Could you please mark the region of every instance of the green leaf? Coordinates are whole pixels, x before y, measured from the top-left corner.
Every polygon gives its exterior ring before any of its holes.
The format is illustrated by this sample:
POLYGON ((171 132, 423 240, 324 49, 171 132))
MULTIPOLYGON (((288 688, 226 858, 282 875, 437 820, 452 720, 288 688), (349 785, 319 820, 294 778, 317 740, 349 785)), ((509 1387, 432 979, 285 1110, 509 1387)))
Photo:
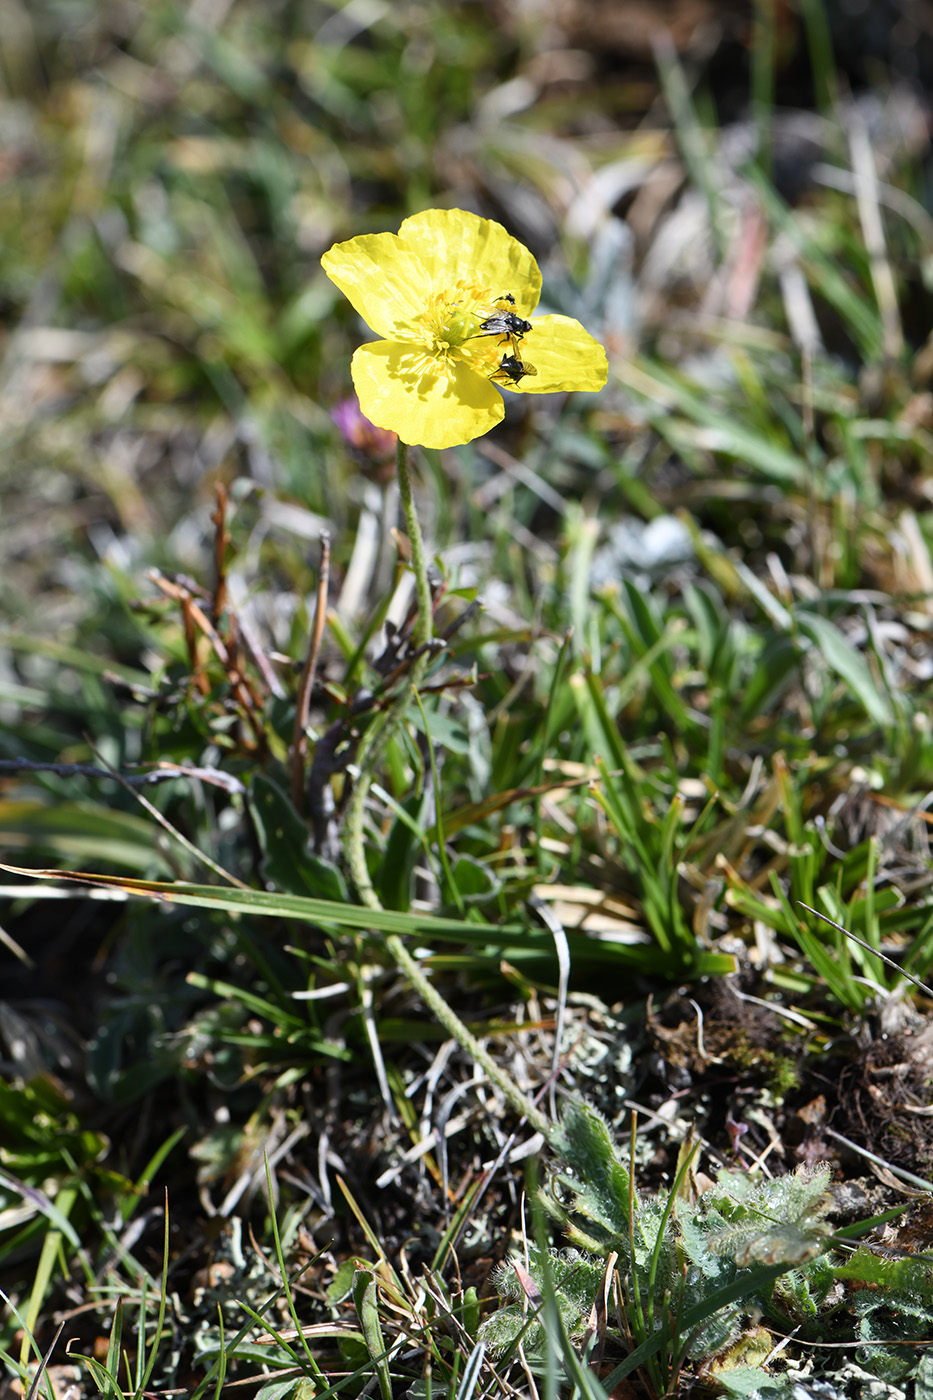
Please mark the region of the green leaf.
POLYGON ((738 1400, 785 1400, 794 1394, 791 1386, 772 1377, 760 1367, 738 1366, 738 1367, 716 1370, 715 1379, 727 1396, 734 1397, 738 1400))
POLYGON ((898 1258, 880 1256, 865 1248, 859 1248, 844 1263, 837 1266, 835 1272, 836 1278, 869 1284, 877 1288, 891 1289, 904 1294, 928 1308, 933 1307, 933 1254, 909 1255, 898 1258))
POLYGON ((395 815, 380 862, 377 879, 381 905, 389 909, 406 911, 410 904, 413 871, 419 858, 423 858, 425 846, 423 822, 430 805, 429 793, 425 790, 413 793, 401 802, 392 803, 395 815))
POLYGON ((424 704, 428 722, 427 729, 420 711, 416 706, 410 713, 409 718, 413 728, 427 735, 431 741, 450 752, 465 755, 471 751, 471 737, 465 725, 457 718, 441 710, 437 701, 424 704))
POLYGON ((393 1393, 391 1376, 387 1362, 386 1348, 379 1315, 378 1294, 376 1279, 370 1270, 361 1269, 356 1272, 352 1287, 353 1298, 370 1359, 375 1367, 379 1382, 382 1400, 392 1400, 393 1393))
POLYGON ((282 789, 262 773, 256 773, 249 786, 249 799, 263 858, 263 875, 278 890, 349 903, 349 894, 342 874, 336 866, 320 858, 309 850, 310 830, 282 789))
POLYGON ((130 812, 118 811, 90 803, 74 803, 50 799, 46 802, 31 800, 0 800, 0 835, 7 850, 51 852, 55 858, 81 860, 90 857, 124 870, 136 872, 170 873, 172 866, 157 849, 156 836, 158 829, 153 821, 130 812))
POLYGON ((915 1384, 915 1400, 933 1400, 933 1350, 926 1350, 919 1363, 915 1384))
POLYGON ((690 436, 696 443, 697 433, 684 434, 685 423, 670 412, 672 408, 691 423, 705 429, 700 440, 702 447, 735 460, 784 486, 805 484, 808 466, 800 456, 774 444, 760 433, 748 428, 734 415, 713 405, 700 387, 656 363, 647 361, 621 360, 615 370, 620 381, 634 392, 645 397, 652 424, 656 431, 679 449, 690 436))
POLYGON ((629 1222, 630 1174, 620 1160, 606 1123, 597 1110, 579 1098, 571 1102, 552 1137, 551 1147, 573 1172, 573 1189, 577 1198, 577 1208, 587 1219, 602 1227, 613 1247, 618 1247, 618 1241, 627 1236, 629 1222))
POLYGON ((501 884, 489 864, 468 855, 459 855, 451 867, 450 873, 452 883, 456 888, 464 904, 483 902, 494 897, 501 890, 501 884))
POLYGON ((80 1249, 80 1238, 68 1219, 49 1198, 44 1192, 33 1186, 29 1186, 0 1170, 0 1187, 6 1187, 14 1194, 35 1208, 36 1212, 47 1219, 52 1227, 67 1239, 70 1245, 76 1250, 80 1249))
POLYGON ((784 635, 771 635, 765 642, 758 656, 753 670, 745 686, 739 713, 740 723, 746 724, 774 702, 799 666, 799 649, 794 639, 784 635))
POLYGON ((711 1253, 729 1255, 741 1269, 757 1263, 797 1265, 815 1258, 825 1248, 830 1233, 824 1219, 832 1204, 828 1189, 832 1170, 827 1164, 815 1168, 799 1167, 794 1173, 768 1180, 762 1180, 737 1171, 721 1171, 709 1196, 718 1218, 707 1238, 707 1248, 711 1253))
POLYGON ((801 611, 797 615, 798 630, 814 643, 830 668, 845 682, 871 719, 882 725, 889 725, 894 721, 889 701, 877 682, 865 657, 853 647, 843 634, 832 622, 818 614, 801 611))

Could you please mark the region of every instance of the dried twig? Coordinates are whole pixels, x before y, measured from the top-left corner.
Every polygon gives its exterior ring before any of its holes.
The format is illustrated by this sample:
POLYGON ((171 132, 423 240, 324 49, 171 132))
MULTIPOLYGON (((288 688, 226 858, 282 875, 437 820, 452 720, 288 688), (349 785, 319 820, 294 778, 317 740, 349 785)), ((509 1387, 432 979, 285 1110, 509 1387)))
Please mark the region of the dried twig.
POLYGON ((214 549, 215 567, 215 586, 212 610, 212 618, 215 628, 219 627, 221 618, 226 607, 227 591, 226 554, 231 539, 226 524, 227 492, 222 482, 216 482, 215 489, 217 504, 215 512, 209 517, 215 527, 214 549))
POLYGON ((158 570, 149 570, 148 577, 160 591, 180 604, 184 620, 186 638, 193 667, 195 682, 204 695, 209 692, 209 682, 201 670, 197 656, 197 644, 194 630, 195 624, 208 639, 226 674, 231 690, 256 738, 258 745, 265 747, 265 735, 258 712, 261 707, 261 698, 237 664, 235 655, 236 645, 235 634, 229 647, 221 637, 201 606, 195 601, 187 586, 170 579, 158 570))

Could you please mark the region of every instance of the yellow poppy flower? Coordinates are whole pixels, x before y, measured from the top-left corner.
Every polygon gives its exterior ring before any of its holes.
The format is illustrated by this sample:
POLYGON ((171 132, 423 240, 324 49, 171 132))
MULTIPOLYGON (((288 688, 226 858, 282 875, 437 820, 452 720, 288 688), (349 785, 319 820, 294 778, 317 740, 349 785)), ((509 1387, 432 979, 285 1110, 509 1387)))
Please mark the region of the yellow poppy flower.
POLYGON ((381 340, 359 346, 352 359, 352 377, 363 413, 378 427, 395 431, 404 442, 440 449, 463 444, 491 430, 505 415, 499 387, 521 393, 601 390, 607 379, 607 363, 603 347, 573 318, 552 314, 529 320, 538 303, 542 278, 532 254, 499 224, 459 209, 427 211, 404 220, 398 234, 365 234, 334 246, 321 258, 323 269, 381 340))

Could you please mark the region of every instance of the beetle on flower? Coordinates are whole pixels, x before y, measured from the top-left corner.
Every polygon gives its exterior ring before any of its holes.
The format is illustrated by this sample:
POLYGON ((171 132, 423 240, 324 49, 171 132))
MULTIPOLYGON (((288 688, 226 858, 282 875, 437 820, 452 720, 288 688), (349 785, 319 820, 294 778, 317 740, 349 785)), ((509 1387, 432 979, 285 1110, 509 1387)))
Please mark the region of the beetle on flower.
POLYGON ((532 254, 498 223, 458 209, 427 211, 404 220, 397 234, 368 234, 335 245, 321 258, 324 271, 381 339, 358 347, 350 369, 363 413, 377 426, 396 432, 404 443, 443 448, 464 444, 486 433, 504 418, 504 406, 499 387, 522 394, 601 390, 607 378, 604 348, 573 318, 554 314, 531 319, 540 297, 541 275, 532 254))

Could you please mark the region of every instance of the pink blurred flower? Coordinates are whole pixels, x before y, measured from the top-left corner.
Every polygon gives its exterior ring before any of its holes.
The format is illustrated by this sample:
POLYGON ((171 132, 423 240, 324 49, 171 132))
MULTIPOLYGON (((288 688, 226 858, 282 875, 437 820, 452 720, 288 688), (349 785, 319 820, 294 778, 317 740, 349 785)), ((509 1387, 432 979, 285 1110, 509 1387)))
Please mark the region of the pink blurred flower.
POLYGON ((331 411, 331 418, 350 447, 378 463, 395 456, 397 439, 397 434, 393 431, 377 427, 362 413, 357 397, 353 395, 341 400, 331 411))

